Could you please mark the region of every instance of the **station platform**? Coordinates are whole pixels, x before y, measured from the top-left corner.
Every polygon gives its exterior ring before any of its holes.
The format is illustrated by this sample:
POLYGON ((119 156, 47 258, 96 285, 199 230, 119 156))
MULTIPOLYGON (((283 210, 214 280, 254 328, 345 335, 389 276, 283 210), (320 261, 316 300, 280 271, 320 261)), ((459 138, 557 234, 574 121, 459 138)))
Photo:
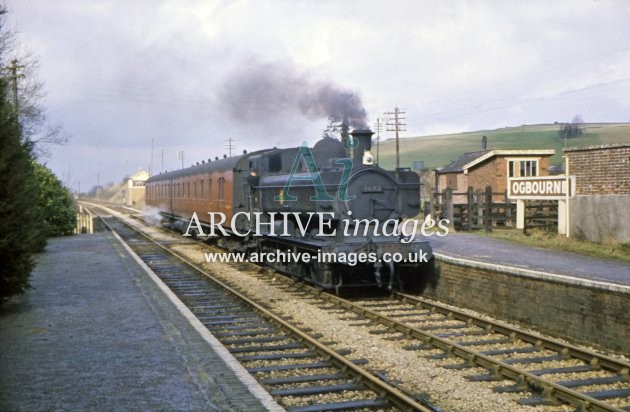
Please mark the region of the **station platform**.
POLYGON ((591 281, 630 286, 630 263, 618 260, 592 257, 569 252, 559 251, 521 244, 469 233, 451 233, 443 237, 432 236, 428 238, 434 252, 438 257, 441 255, 473 261, 511 267, 550 274, 554 274, 577 278, 591 281))
POLYGON ((0 410, 193 410, 216 411, 260 411, 273 410, 277 407, 269 395, 252 379, 253 385, 241 376, 239 370, 212 347, 124 249, 110 232, 51 239, 45 252, 37 257, 37 264, 31 279, 33 288, 22 296, 12 298, 0 308, 0 410))

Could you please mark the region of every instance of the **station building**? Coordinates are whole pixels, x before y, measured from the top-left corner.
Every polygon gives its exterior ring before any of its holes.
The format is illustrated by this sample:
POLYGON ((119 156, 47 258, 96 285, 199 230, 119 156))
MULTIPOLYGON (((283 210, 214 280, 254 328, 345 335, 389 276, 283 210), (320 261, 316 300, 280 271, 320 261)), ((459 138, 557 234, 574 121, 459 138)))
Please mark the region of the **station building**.
POLYGON ((550 174, 550 157, 555 154, 555 149, 491 149, 463 154, 446 166, 440 169, 436 169, 436 192, 442 192, 449 187, 453 192, 453 203, 466 203, 466 192, 470 186, 474 191, 485 190, 487 186, 491 186, 494 193, 504 193, 507 188, 507 181, 509 177, 523 177, 546 176, 550 174))

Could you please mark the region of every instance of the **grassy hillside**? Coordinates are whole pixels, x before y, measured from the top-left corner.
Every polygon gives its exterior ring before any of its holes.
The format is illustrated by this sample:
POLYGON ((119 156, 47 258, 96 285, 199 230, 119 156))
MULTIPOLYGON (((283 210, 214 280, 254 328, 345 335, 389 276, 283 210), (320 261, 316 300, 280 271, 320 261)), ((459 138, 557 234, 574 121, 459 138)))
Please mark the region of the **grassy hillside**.
MULTIPOLYGON (((425 167, 431 169, 444 166, 463 153, 472 151, 481 150, 481 144, 482 136, 488 136, 488 149, 556 149, 556 154, 551 159, 552 164, 562 164, 562 150, 565 142, 558 137, 559 125, 548 124, 544 125, 528 125, 491 130, 443 135, 400 138, 400 167, 411 167, 414 161, 420 160, 424 161, 425 167)), ((630 143, 630 123, 587 123, 585 127, 585 135, 578 138, 569 139, 567 143, 568 147, 581 147, 595 145, 618 143, 630 143)), ((395 167, 395 142, 393 138, 381 142, 379 150, 379 162, 382 167, 391 168, 395 167)), ((376 148, 373 147, 372 153, 376 158, 376 148)))

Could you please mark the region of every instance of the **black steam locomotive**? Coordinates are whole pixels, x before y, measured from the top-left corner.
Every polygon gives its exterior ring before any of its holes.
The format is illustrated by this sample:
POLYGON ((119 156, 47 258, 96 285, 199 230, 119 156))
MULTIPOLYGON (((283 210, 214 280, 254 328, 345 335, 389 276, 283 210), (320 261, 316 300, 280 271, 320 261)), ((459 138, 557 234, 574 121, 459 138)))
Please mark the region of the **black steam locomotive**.
POLYGON ((370 152, 372 131, 355 129, 347 145, 333 138, 323 138, 312 149, 305 146, 288 149, 270 149, 202 163, 192 167, 151 177, 147 183, 147 204, 158 208, 167 221, 181 228, 186 235, 207 236, 232 251, 246 254, 250 261, 264 263, 292 276, 338 292, 343 288, 377 286, 392 289, 416 291, 423 286, 433 269, 434 259, 428 242, 416 239, 414 221, 403 221, 416 216, 420 211, 419 178, 416 173, 406 170, 387 171, 373 164, 370 152))

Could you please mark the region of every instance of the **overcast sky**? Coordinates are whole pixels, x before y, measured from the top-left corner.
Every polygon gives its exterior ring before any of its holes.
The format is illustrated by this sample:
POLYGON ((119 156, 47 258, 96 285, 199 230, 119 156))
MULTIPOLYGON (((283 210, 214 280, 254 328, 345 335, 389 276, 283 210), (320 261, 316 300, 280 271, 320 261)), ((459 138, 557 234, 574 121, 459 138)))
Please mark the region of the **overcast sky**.
POLYGON ((455 132, 569 120, 579 112, 587 122, 630 122, 630 1, 621 0, 467 1, 317 0, 307 1, 55 0, 8 0, 8 26, 17 31, 21 45, 40 59, 39 75, 48 92, 45 102, 51 122, 61 122, 72 137, 66 146, 54 148, 46 163, 70 186, 87 190, 98 182, 106 184, 151 165, 151 140, 154 147, 153 172, 181 167, 176 153, 183 150, 185 165, 227 153, 226 139, 233 138, 237 152, 273 146, 288 147, 317 141, 327 123, 327 111, 339 101, 355 106, 356 120, 372 126, 378 117, 398 106, 406 112, 407 136, 455 132))

